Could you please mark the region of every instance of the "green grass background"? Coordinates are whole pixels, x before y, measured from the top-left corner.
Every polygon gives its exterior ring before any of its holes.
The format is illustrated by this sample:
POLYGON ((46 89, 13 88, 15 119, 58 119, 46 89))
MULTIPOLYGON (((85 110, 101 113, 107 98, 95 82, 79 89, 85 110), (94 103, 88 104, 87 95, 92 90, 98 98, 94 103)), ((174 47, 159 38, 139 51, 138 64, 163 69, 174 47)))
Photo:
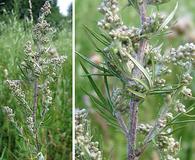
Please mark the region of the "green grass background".
MULTIPOLYGON (((2 111, 2 106, 7 105, 12 107, 19 114, 21 109, 18 105, 5 84, 4 68, 8 70, 9 76, 8 74, 9 79, 21 79, 21 75, 20 70, 18 67, 24 57, 24 46, 28 39, 32 39, 32 26, 24 20, 19 20, 14 13, 10 15, 1 15, 0 18, 0 160, 28 160, 30 151, 28 150, 28 146, 25 146, 21 138, 17 134, 17 132, 13 125, 10 123, 5 115, 2 111)), ((62 55, 66 55, 68 58, 66 62, 63 65, 59 72, 58 77, 55 83, 52 87, 53 95, 53 103, 48 113, 49 119, 41 130, 41 142, 44 147, 44 152, 47 156, 47 160, 70 160, 72 156, 72 97, 72 46, 72 37, 71 24, 65 21, 64 20, 60 29, 56 28, 57 30, 55 37, 53 42, 58 52, 62 55)), ((20 115, 18 115, 17 119, 21 119, 20 115)))
MULTIPOLYGON (((91 30, 99 32, 97 26, 97 22, 101 17, 100 13, 97 10, 98 5, 100 4, 101 0, 76 0, 76 50, 81 53, 89 57, 95 54, 95 49, 89 39, 88 36, 84 30, 84 25, 88 26, 91 30)), ((99 117, 93 110, 89 116, 89 118, 92 122, 91 124, 94 135, 94 139, 100 141, 103 153, 105 159, 120 160, 125 160, 126 152, 126 145, 125 141, 121 132, 108 125, 106 121, 99 117)), ((175 133, 175 137, 179 140, 181 137, 181 150, 178 156, 183 160, 195 160, 195 124, 192 123, 187 125, 181 130, 175 133)), ((81 76, 83 73, 79 63, 80 59, 77 55, 76 60, 76 107, 81 108, 89 108, 89 109, 94 107, 86 97, 86 96, 81 89, 84 89, 89 92, 94 93, 87 79, 81 76)), ((144 104, 140 109, 139 116, 139 121, 143 122, 147 122, 150 120, 155 118, 155 116, 159 109, 160 103, 162 103, 162 97, 150 97, 144 104)), ((192 23, 195 23, 195 12, 194 8, 195 4, 194 0, 179 0, 179 7, 177 11, 175 21, 179 17, 188 14, 192 16, 192 23)), ((128 8, 120 10, 120 13, 124 20, 126 24, 130 25, 139 26, 139 18, 133 8, 129 7, 128 8)), ((158 43, 163 42, 165 47, 175 47, 185 42, 184 36, 180 36, 173 40, 167 40, 166 37, 158 37, 158 43)), ((177 0, 172 0, 171 2, 160 6, 160 11, 164 12, 169 13, 173 10, 176 4, 177 0)), ((151 147, 146 150, 144 155, 142 156, 141 160, 158 160, 153 157, 154 153, 151 147)), ((120 0, 122 9, 127 3, 127 0, 120 0)), ((96 79, 96 81, 102 88, 103 81, 100 79, 96 79)), ((186 104, 188 106, 194 104, 194 101, 187 101, 186 104)), ((150 7, 149 12, 151 13, 157 9, 154 7, 150 7)), ((195 81, 192 82, 193 93, 195 93, 195 81)), ((170 79, 174 80, 175 78, 174 73, 170 79)), ((116 84, 115 80, 109 83, 116 84)), ((193 70, 193 77, 195 77, 195 73, 193 70)), ((90 71, 90 67, 86 64, 86 65, 90 71)))

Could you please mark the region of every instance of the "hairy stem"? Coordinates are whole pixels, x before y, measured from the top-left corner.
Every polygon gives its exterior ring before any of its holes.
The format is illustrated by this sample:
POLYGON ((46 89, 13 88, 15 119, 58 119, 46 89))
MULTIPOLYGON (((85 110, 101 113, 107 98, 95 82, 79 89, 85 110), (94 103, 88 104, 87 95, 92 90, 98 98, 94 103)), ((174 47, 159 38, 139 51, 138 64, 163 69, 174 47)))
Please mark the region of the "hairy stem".
MULTIPOLYGON (((141 46, 139 46, 139 50, 138 59, 140 60, 140 64, 144 64, 144 58, 145 50, 147 47, 148 43, 147 39, 143 38, 142 38, 139 45, 141 46)), ((146 22, 147 14, 146 15, 147 11, 146 5, 147 6, 145 1, 142 1, 139 6, 139 10, 141 25, 142 25, 146 22)))
POLYGON ((137 116, 138 110, 138 101, 134 100, 131 100, 130 103, 129 108, 130 106, 129 110, 130 108, 130 127, 128 139, 128 160, 135 160, 136 154, 135 155, 136 141, 136 134, 137 130, 138 114, 137 116))
POLYGON ((128 136, 128 129, 121 114, 119 113, 121 112, 116 112, 115 115, 117 119, 118 123, 123 131, 126 137, 128 136))
POLYGON ((38 103, 38 80, 36 79, 34 83, 34 95, 33 99, 34 101, 33 108, 32 119, 33 117, 34 128, 35 142, 36 148, 38 153, 40 149, 39 149, 38 134, 36 122, 36 118, 38 103))
MULTIPOLYGON (((129 135, 127 139, 128 141, 127 147, 128 151, 128 160, 138 160, 141 154, 141 152, 137 153, 136 144, 137 125, 138 121, 138 110, 139 100, 134 98, 132 98, 129 104, 130 118, 130 126, 129 135)), ((144 38, 140 40, 138 53, 136 59, 141 63, 139 64, 144 65, 144 62, 145 50, 147 47, 148 43, 147 39, 144 38)), ((147 15, 146 14, 146 3, 145 1, 141 1, 139 4, 139 10, 141 25, 143 25, 146 20, 147 15)), ((141 74, 142 74, 138 68, 135 68, 133 71, 133 76, 136 76, 137 78, 141 78, 141 74)))

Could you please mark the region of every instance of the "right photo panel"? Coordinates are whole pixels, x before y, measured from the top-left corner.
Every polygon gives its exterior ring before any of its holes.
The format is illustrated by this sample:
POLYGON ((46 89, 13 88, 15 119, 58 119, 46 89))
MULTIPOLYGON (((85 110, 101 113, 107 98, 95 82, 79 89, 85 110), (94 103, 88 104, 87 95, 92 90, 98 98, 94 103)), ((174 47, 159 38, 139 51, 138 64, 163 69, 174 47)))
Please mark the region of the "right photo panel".
POLYGON ((194 9, 195 3, 193 0, 184 1, 174 0, 76 0, 75 3, 75 51, 76 56, 75 91, 75 156, 75 160, 188 160, 195 160, 195 128, 195 82, 193 79, 195 76, 195 20, 195 13, 194 9))

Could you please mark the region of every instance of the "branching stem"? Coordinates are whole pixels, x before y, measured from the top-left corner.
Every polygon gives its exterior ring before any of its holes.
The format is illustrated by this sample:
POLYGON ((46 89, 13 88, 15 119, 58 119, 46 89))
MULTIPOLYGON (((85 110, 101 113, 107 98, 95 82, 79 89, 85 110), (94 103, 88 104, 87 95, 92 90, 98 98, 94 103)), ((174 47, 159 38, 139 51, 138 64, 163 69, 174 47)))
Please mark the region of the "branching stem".
MULTIPOLYGON (((137 126, 138 120, 138 111, 139 99, 133 98, 132 98, 129 104, 130 118, 130 124, 129 135, 127 139, 128 143, 127 145, 128 153, 127 152, 128 160, 138 160, 142 152, 137 152, 136 145, 137 126)), ((136 59, 141 63, 139 64, 144 65, 144 61, 145 51, 147 47, 148 43, 147 39, 143 38, 140 40, 138 53, 136 59)), ((142 26, 146 21, 147 16, 146 14, 147 10, 145 1, 143 1, 139 3, 139 11, 141 23, 142 26)), ((133 71, 133 77, 140 78, 141 78, 141 74, 142 74, 138 68, 135 68, 133 71)))
POLYGON ((33 120, 34 128, 35 142, 37 151, 39 152, 40 148, 39 150, 38 134, 36 122, 36 117, 38 105, 38 80, 36 79, 34 83, 34 94, 33 101, 34 99, 33 110, 32 116, 33 120))

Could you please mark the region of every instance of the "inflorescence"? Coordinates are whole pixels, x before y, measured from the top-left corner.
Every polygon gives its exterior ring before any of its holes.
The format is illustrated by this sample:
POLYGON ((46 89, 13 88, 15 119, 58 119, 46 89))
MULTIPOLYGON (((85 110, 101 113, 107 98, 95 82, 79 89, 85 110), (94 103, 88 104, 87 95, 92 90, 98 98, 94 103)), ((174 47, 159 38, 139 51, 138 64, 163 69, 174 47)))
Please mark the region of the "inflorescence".
POLYGON ((97 142, 93 142, 92 139, 92 135, 90 135, 89 131, 90 125, 89 127, 89 122, 87 119, 87 113, 85 109, 81 109, 83 110, 77 110, 75 114, 75 134, 76 138, 75 142, 76 150, 76 160, 85 159, 87 156, 89 159, 96 160, 102 160, 102 153, 99 148, 99 143, 97 142))

